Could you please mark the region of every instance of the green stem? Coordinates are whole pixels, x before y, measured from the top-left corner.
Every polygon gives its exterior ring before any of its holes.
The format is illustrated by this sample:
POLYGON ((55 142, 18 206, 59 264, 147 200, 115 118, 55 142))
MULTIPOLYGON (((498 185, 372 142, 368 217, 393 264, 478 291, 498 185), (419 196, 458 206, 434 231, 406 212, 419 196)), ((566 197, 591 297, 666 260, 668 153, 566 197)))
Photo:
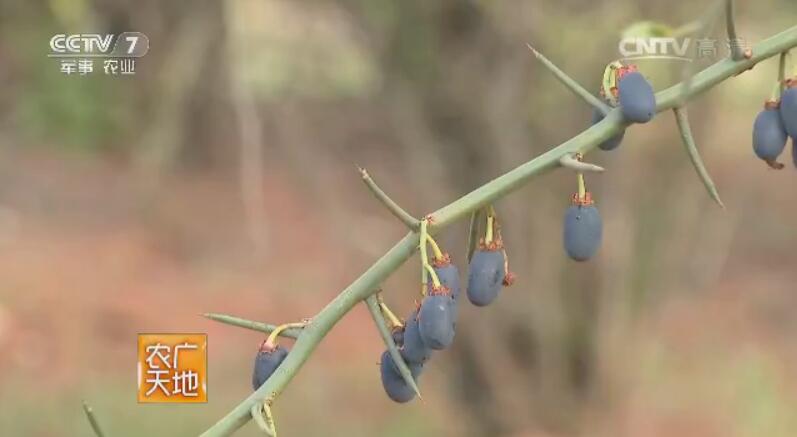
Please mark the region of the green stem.
POLYGON ((91 427, 93 431, 97 437, 104 437, 105 435, 100 426, 94 414, 92 407, 88 405, 89 404, 85 401, 82 402, 84 412, 91 427))
POLYGON ((411 230, 417 230, 419 225, 419 221, 413 217, 402 208, 383 191, 370 176, 366 169, 358 167, 362 177, 362 180, 374 195, 388 210, 406 226, 411 230))
POLYGON ((726 22, 727 32, 731 53, 731 57, 735 62, 744 59, 745 57, 744 53, 740 46, 740 42, 736 32, 735 23, 734 0, 726 0, 726 22))
MULTIPOLYGON (((376 287, 383 282, 417 251, 419 243, 419 233, 410 232, 398 242, 351 284, 347 287, 313 318, 313 323, 307 326, 289 354, 271 377, 259 388, 242 401, 201 435, 205 437, 214 437, 230 435, 249 421, 251 406, 267 397, 281 393, 332 328, 345 315, 361 301, 376 292, 376 287)), ((560 145, 483 185, 433 213, 434 221, 427 231, 433 235, 460 219, 465 218, 473 212, 516 190, 532 178, 559 167, 559 160, 564 153, 588 152, 621 130, 625 124, 619 109, 613 109, 604 119, 560 145)), ((797 46, 797 25, 757 44, 750 59, 739 62, 723 59, 694 76, 689 97, 694 97, 762 61, 797 46)), ((678 102, 683 83, 679 83, 656 94, 657 112, 673 109, 678 102)))
POLYGON ((778 79, 779 89, 779 100, 781 100, 783 92, 785 89, 786 60, 788 52, 781 52, 779 59, 778 79))
POLYGON ((415 391, 419 398, 422 398, 419 389, 409 369, 396 345, 383 317, 375 295, 371 295, 365 299, 365 303, 381 337, 400 373, 405 382, 415 391))
POLYGON ((426 239, 432 248, 434 257, 436 259, 442 260, 444 257, 444 255, 436 241, 432 237, 427 234, 426 239))
POLYGON ((480 218, 482 214, 481 209, 476 209, 471 214, 469 226, 468 239, 466 253, 467 251, 467 260, 469 264, 478 243, 479 239, 480 218))
POLYGON ((579 201, 581 201, 585 199, 586 195, 586 186, 584 177, 583 173, 578 172, 577 175, 578 194, 577 197, 579 201))
MULTIPOLYGON (((204 313, 202 316, 215 321, 226 324, 265 333, 271 333, 279 326, 249 320, 225 314, 215 313, 204 313)), ((287 329, 279 333, 280 336, 296 339, 302 333, 302 328, 287 329)))
POLYGON ((564 85, 587 103, 598 110, 605 116, 611 109, 611 108, 584 88, 572 78, 560 69, 543 55, 527 43, 527 47, 531 50, 536 58, 564 85))
POLYGON ((680 108, 676 107, 673 110, 681 137, 689 157, 698 175, 710 196, 718 205, 724 209, 724 205, 719 196, 717 189, 708 172, 697 149, 691 130, 686 107, 680 108))

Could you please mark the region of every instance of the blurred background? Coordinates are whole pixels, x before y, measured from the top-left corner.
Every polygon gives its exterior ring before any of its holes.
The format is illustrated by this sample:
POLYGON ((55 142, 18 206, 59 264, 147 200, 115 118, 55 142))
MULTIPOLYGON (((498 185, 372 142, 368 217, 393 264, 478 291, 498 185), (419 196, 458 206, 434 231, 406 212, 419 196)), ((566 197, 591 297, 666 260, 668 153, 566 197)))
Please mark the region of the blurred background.
MULTIPOLYGON (((430 212, 582 131, 588 125, 591 110, 534 61, 524 43, 530 42, 586 87, 597 91, 604 64, 618 57, 617 43, 623 28, 646 18, 676 26, 697 18, 711 2, 538 0, 520 2, 475 0, 189 1, 50 0, 0 3, 0 434, 7 436, 90 436, 79 400, 89 400, 110 436, 186 436, 199 434, 250 393, 251 364, 263 335, 209 321, 198 315, 211 310, 274 323, 310 318, 406 232, 362 187, 355 165, 366 167, 382 188, 415 216, 430 212), (207 332, 209 336, 209 403, 202 405, 140 405, 136 403, 136 334, 140 332, 207 332), (62 75, 58 61, 46 56, 55 33, 115 33, 143 31, 151 44, 132 76, 105 76, 100 67, 85 77, 62 75)), ((463 303, 454 347, 432 359, 420 381, 425 401, 396 406, 383 394, 377 364, 383 346, 365 308, 355 308, 329 335, 275 405, 279 429, 286 436, 723 436, 797 436, 797 250, 796 169, 774 172, 752 155, 751 125, 776 77, 776 59, 704 93, 689 106, 694 134, 727 208, 713 205, 687 159, 671 114, 663 113, 647 125, 630 128, 620 149, 588 156, 609 171, 587 179, 605 221, 604 243, 597 257, 584 265, 567 260, 561 247, 561 219, 576 185, 572 172, 560 171, 541 176, 497 204, 511 262, 520 279, 487 309, 463 303)), ((736 2, 739 34, 753 43, 795 24, 797 9, 792 0, 736 2)), ((397 312, 408 314, 417 290, 417 257, 384 283, 385 298, 397 312)), ((651 61, 640 66, 658 90, 680 78, 680 63, 651 61)), ((466 222, 450 227, 439 239, 464 271, 466 222)), ((239 435, 259 435, 251 423, 239 435)), ((712 35, 722 43, 721 19, 712 35)))

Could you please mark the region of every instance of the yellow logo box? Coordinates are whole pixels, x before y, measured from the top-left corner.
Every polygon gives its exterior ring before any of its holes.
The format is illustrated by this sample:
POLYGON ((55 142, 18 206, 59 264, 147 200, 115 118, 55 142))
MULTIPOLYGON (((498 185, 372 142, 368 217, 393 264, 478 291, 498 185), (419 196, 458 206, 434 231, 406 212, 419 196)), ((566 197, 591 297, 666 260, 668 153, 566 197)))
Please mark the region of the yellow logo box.
POLYGON ((207 403, 207 334, 169 334, 138 334, 137 387, 138 403, 207 403))

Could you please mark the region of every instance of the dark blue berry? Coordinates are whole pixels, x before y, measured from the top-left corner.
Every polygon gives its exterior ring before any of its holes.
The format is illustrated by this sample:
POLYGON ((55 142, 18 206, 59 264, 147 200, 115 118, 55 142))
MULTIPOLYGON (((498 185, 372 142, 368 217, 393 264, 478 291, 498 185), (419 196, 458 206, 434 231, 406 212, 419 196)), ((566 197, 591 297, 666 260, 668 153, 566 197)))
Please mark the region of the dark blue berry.
POLYGON ((787 135, 776 103, 768 102, 765 107, 758 115, 755 121, 753 129, 753 146, 755 154, 761 159, 772 165, 776 162, 777 157, 782 153, 787 141, 787 135))
POLYGON ((272 375, 288 354, 288 350, 278 345, 272 349, 264 345, 260 349, 255 359, 254 368, 252 379, 252 386, 255 391, 272 375))
POLYGON ((421 338, 426 346, 434 350, 441 350, 451 345, 455 335, 452 304, 453 298, 449 290, 444 287, 440 287, 424 298, 419 313, 419 330, 421 338))
POLYGON ((622 75, 618 82, 618 93, 619 105, 625 119, 632 122, 639 123, 645 123, 651 120, 655 114, 656 106, 655 95, 652 87, 642 74, 637 71, 631 71, 622 75))
MULTIPOLYGON (((416 394, 412 387, 404 380, 390 354, 389 351, 384 351, 381 357, 380 370, 383 387, 386 393, 391 400, 400 403, 405 403, 413 399, 416 394)), ((423 364, 415 364, 407 363, 413 379, 417 380, 423 368, 423 364)))
POLYGON ((417 310, 412 312, 406 321, 403 339, 404 341, 402 348, 400 350, 402 356, 408 363, 417 364, 422 364, 431 357, 432 351, 423 341, 420 334, 418 318, 417 319, 417 310))
POLYGON ((459 272, 456 266, 452 263, 448 263, 441 266, 435 266, 434 270, 438 277, 442 286, 444 286, 448 288, 455 299, 460 295, 460 283, 459 272))
POLYGON ((789 136, 793 138, 797 138, 797 82, 791 82, 791 85, 784 92, 781 99, 780 108, 780 113, 784 127, 789 136))
POLYGON ((564 248, 569 257, 577 261, 586 261, 594 255, 600 246, 602 238, 602 220, 597 208, 593 205, 573 205, 567 211, 564 220, 564 248))
MULTIPOLYGON (((618 147, 621 143, 624 137, 625 131, 625 127, 619 133, 612 137, 599 144, 599 148, 605 151, 613 150, 618 147)), ((595 108, 592 115, 592 125, 597 124, 598 122, 602 121, 604 117, 601 111, 595 108)))
MULTIPOLYGON (((451 292, 453 298, 450 302, 452 306, 453 312, 452 318, 455 325, 458 313, 458 301, 461 288, 458 268, 448 260, 446 262, 434 265, 434 269, 440 281, 441 285, 447 287, 451 292)), ((430 284, 428 290, 432 291, 432 284, 430 284)))
POLYGON ((471 303, 477 306, 485 306, 490 304, 498 295, 502 287, 505 276, 505 269, 504 256, 501 250, 491 250, 480 248, 474 252, 470 262, 467 295, 471 303))
POLYGON ((394 327, 391 333, 393 340, 397 347, 399 347, 399 348, 403 345, 404 341, 404 327, 394 327))

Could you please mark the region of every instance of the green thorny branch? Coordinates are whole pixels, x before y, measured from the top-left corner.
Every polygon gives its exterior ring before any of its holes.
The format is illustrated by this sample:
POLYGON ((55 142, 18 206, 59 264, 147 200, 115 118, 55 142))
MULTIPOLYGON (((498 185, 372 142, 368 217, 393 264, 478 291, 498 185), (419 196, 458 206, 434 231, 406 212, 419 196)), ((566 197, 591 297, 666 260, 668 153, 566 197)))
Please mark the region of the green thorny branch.
MULTIPOLYGON (((271 403, 285 388, 326 335, 340 319, 360 303, 371 307, 371 315, 375 314, 373 300, 367 301, 379 291, 379 286, 422 246, 421 231, 412 217, 405 213, 381 191, 377 192, 368 184, 382 202, 412 230, 408 233, 307 323, 304 328, 285 332, 289 336, 297 338, 293 348, 278 368, 264 384, 203 433, 202 437, 228 436, 252 419, 252 413, 266 402, 271 403)), ((477 214, 484 208, 514 191, 534 177, 561 166, 573 168, 574 158, 582 156, 627 126, 619 109, 611 109, 603 120, 556 147, 485 184, 451 203, 425 216, 423 230, 432 236, 458 220, 477 214)), ((756 44, 749 57, 740 59, 726 58, 694 75, 687 85, 681 82, 656 94, 657 112, 682 108, 682 103, 747 70, 761 62, 797 46, 797 25, 756 44)), ((267 332, 275 326, 219 315, 209 315, 212 319, 267 332)), ((577 84, 571 80, 561 80, 567 84, 577 84)))

